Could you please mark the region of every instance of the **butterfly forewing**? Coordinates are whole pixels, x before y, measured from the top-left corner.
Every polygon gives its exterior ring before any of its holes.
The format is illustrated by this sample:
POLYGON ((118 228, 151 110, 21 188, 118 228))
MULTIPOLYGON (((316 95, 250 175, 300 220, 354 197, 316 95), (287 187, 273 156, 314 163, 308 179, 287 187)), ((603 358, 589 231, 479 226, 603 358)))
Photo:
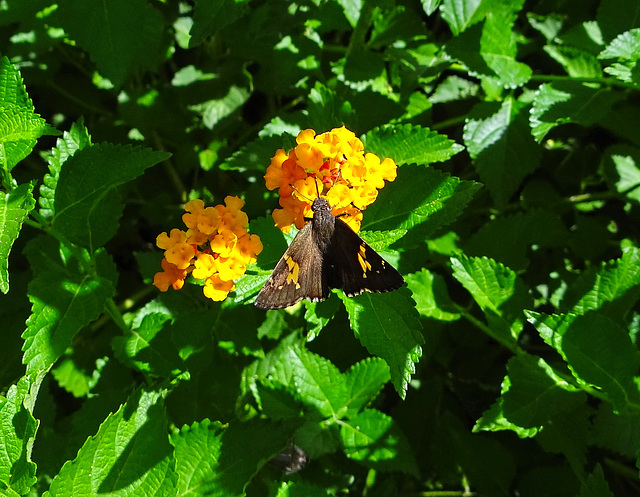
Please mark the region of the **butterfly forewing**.
POLYGON ((322 264, 322 255, 317 245, 312 242, 312 226, 309 222, 300 230, 287 250, 277 264, 272 274, 258 294, 255 302, 256 306, 265 309, 278 309, 290 306, 305 298, 312 300, 322 300, 327 297, 329 290, 322 278, 319 277, 319 269, 322 264))
POLYGON ((326 263, 323 269, 329 288, 340 288, 348 296, 358 295, 365 291, 376 292, 387 292, 399 288, 404 284, 404 280, 400 273, 367 244, 343 221, 337 218, 335 225, 335 233, 326 251, 324 259, 326 263))

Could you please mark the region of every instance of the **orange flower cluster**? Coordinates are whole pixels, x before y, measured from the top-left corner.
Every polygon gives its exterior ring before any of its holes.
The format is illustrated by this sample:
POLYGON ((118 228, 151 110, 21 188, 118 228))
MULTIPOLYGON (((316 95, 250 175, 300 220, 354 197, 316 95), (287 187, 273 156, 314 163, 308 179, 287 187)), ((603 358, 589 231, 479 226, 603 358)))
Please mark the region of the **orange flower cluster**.
POLYGON ((397 174, 395 161, 387 157, 381 162, 379 157, 371 153, 365 154, 363 143, 354 134, 343 126, 318 135, 311 129, 301 131, 296 138, 297 146, 288 153, 281 149, 277 150, 264 176, 267 188, 273 190, 277 188, 280 196, 279 202, 282 209, 275 209, 272 215, 276 225, 283 231, 288 231, 293 223, 299 229, 312 217, 311 204, 319 194, 329 201, 334 216, 340 216, 355 232, 359 231, 363 210, 376 199, 378 192, 384 185, 384 181, 393 181, 397 174))
POLYGON ((199 199, 192 200, 185 205, 186 212, 182 218, 187 228, 187 232, 173 228, 168 236, 165 232, 157 236, 156 243, 158 247, 165 250, 161 264, 164 271, 155 274, 153 284, 164 293, 170 285, 176 291, 183 287, 186 276, 190 273, 195 279, 204 280, 204 295, 213 300, 222 302, 235 287, 234 281, 244 274, 247 265, 255 262, 263 247, 259 237, 247 233, 248 217, 241 209, 245 204, 242 200, 234 196, 226 196, 225 201, 226 206, 204 207, 204 202, 199 199))

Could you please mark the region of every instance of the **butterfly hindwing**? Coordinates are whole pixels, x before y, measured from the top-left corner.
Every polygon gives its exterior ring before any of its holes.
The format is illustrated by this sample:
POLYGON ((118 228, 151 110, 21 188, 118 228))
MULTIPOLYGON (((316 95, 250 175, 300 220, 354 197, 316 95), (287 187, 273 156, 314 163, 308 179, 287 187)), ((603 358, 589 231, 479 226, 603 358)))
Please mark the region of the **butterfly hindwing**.
POLYGON ((400 273, 365 242, 344 222, 336 217, 334 233, 324 255, 323 273, 330 288, 340 288, 348 296, 358 295, 365 291, 376 292, 386 292, 394 290, 404 285, 404 280, 400 273))
POLYGON ((322 267, 322 254, 312 239, 312 226, 310 222, 300 230, 287 250, 277 264, 263 288, 259 292, 255 302, 256 306, 265 309, 278 309, 290 306, 305 298, 315 301, 322 300, 327 297, 329 290, 322 278, 322 274, 318 269, 322 267))

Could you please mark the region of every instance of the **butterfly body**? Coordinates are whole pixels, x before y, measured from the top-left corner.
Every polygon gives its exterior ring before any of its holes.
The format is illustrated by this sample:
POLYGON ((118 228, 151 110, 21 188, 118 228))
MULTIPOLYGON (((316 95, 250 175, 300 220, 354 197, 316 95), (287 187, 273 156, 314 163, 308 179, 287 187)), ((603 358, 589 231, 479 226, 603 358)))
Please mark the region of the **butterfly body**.
POLYGON ((356 296, 364 291, 377 292, 393 291, 403 285, 404 280, 400 274, 364 241, 343 221, 332 214, 330 204, 325 198, 317 197, 312 204, 313 218, 298 233, 291 244, 274 269, 272 274, 257 296, 255 306, 265 309, 277 309, 290 306, 305 298, 314 301, 324 300, 329 294, 331 288, 342 289, 347 296, 356 296))

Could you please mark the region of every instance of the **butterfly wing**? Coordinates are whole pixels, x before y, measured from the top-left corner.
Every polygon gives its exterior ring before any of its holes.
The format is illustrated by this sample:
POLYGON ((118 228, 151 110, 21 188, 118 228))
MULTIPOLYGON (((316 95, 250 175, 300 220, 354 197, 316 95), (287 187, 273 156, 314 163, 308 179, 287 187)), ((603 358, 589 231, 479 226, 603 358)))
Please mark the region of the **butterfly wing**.
POLYGON ((329 288, 320 269, 322 265, 322 255, 319 248, 313 241, 311 223, 308 223, 300 230, 287 250, 277 264, 272 274, 258 294, 255 303, 257 307, 264 309, 281 309, 292 305, 305 298, 314 301, 323 300, 328 296, 329 288))
POLYGON ((336 218, 334 232, 330 242, 326 249, 323 270, 324 278, 327 282, 329 287, 342 289, 347 296, 360 295, 363 291, 378 292, 386 292, 394 290, 402 286, 404 282, 402 275, 365 242, 341 219, 336 218))

